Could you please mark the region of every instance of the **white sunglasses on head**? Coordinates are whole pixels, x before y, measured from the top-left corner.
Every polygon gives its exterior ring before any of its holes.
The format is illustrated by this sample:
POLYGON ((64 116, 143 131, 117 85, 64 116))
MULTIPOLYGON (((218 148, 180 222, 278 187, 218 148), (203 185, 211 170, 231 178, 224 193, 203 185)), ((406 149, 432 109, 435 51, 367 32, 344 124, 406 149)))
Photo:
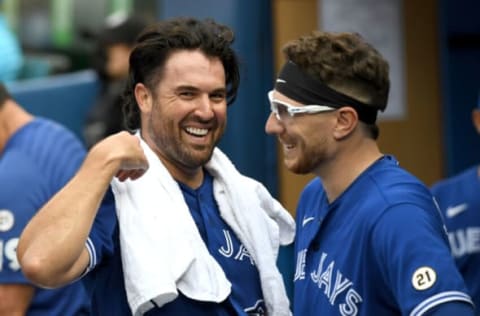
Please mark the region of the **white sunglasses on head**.
POLYGON ((324 112, 333 111, 337 109, 329 106, 319 105, 313 105, 295 106, 291 105, 286 102, 273 99, 273 90, 268 92, 268 97, 270 104, 271 111, 275 114, 276 118, 281 121, 287 117, 292 117, 299 114, 314 114, 324 112))

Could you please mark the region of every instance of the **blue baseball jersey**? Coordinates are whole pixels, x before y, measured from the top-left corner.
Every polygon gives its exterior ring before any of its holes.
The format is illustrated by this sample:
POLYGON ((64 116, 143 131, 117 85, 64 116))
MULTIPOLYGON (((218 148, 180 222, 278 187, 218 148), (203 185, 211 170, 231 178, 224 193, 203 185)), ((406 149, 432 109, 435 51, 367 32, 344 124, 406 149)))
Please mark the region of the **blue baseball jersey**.
POLYGON ((475 166, 451 178, 439 182, 432 186, 432 191, 438 203, 443 215, 448 232, 448 237, 453 255, 460 272, 463 276, 468 289, 477 308, 480 307, 480 186, 479 167, 475 166))
MULTIPOLYGON (((64 186, 75 173, 84 159, 85 151, 79 140, 68 130, 56 123, 45 119, 37 118, 21 128, 9 139, 0 157, 0 284, 31 284, 22 273, 16 257, 16 249, 21 232, 28 222, 42 206, 59 190, 64 186)), ((89 315, 89 301, 84 288, 79 281, 68 286, 53 290, 48 290, 36 288, 34 296, 27 313, 30 316, 40 316, 89 315)))
POLYGON ((294 314, 303 316, 314 315, 423 315, 444 302, 471 302, 463 281, 450 254, 444 226, 428 189, 414 177, 399 167, 397 162, 392 156, 384 156, 365 171, 333 202, 329 204, 321 182, 318 178, 311 181, 302 192, 297 211, 297 235, 295 243, 296 263, 294 278, 294 314))
MULTIPOLYGON (((192 316, 265 315, 265 308, 258 271, 249 253, 240 242, 235 234, 219 215, 219 210, 213 194, 213 178, 205 171, 205 179, 200 188, 193 190, 184 185, 180 184, 183 195, 201 235, 210 253, 217 261, 223 269, 227 277, 232 284, 232 291, 229 297, 221 304, 210 302, 203 302, 190 299, 180 292, 177 298, 161 307, 155 307, 144 315, 179 316, 185 315, 192 316)), ((85 281, 94 292, 93 310, 96 315, 131 315, 131 311, 128 305, 123 277, 118 229, 118 224, 113 206, 113 194, 109 191, 103 203, 91 232, 87 246, 95 262, 91 264, 97 266, 84 277, 85 281)))

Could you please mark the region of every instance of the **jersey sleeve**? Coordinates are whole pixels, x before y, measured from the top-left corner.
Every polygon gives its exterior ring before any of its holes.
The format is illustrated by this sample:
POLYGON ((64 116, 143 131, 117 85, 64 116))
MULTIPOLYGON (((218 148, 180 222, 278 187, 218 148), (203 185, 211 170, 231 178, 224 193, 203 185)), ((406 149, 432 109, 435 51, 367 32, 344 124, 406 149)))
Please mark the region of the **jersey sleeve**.
POLYGON ((472 305, 461 302, 447 302, 449 303, 442 304, 425 314, 425 316, 450 316, 454 315, 469 316, 475 316, 475 311, 472 305))
POLYGON ((22 274, 16 255, 16 249, 20 235, 26 225, 40 207, 42 206, 46 189, 46 184, 44 180, 28 159, 19 154, 14 153, 9 155, 0 161, 0 183, 2 183, 2 187, 0 191, 0 283, 12 283, 29 284, 28 280, 22 274))
POLYGON ((444 303, 451 302, 464 302, 472 304, 462 279, 451 256, 445 231, 439 216, 434 208, 426 211, 418 206, 406 203, 394 206, 387 210, 379 220, 374 228, 372 236, 373 249, 377 249, 377 262, 382 278, 402 310, 402 314, 421 315, 444 303))

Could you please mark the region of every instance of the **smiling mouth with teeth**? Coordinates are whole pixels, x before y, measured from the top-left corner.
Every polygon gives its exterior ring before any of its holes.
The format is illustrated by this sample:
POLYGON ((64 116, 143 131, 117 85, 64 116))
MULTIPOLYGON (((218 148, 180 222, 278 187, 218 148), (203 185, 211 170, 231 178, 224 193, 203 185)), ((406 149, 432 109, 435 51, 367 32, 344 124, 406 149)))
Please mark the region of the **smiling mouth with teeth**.
POLYGON ((185 129, 187 133, 192 135, 195 136, 200 136, 198 137, 204 136, 208 133, 209 129, 202 128, 198 128, 188 127, 185 129))

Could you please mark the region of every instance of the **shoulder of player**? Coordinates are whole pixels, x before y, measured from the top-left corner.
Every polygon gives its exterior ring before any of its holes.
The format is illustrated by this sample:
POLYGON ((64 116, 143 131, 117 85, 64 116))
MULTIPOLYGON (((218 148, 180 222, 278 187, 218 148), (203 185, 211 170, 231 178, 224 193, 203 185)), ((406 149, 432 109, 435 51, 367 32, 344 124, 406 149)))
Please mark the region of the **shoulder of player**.
POLYGON ((474 166, 459 173, 453 176, 442 179, 436 182, 431 186, 431 190, 435 195, 439 195, 445 192, 447 193, 451 191, 451 190, 462 191, 464 186, 471 187, 473 179, 478 178, 478 167, 474 166))

